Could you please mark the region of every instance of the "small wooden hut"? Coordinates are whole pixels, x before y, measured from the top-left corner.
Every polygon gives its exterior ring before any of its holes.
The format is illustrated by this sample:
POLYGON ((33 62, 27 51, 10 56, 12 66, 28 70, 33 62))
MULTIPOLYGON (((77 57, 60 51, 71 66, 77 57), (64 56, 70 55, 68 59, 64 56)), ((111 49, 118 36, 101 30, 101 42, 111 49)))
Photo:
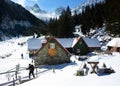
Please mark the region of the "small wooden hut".
POLYGON ((100 46, 101 48, 99 41, 95 38, 91 38, 93 39, 82 37, 78 37, 80 38, 76 38, 76 42, 77 41, 73 48, 74 54, 79 55, 85 55, 90 52, 92 51, 99 50, 100 50, 100 46))

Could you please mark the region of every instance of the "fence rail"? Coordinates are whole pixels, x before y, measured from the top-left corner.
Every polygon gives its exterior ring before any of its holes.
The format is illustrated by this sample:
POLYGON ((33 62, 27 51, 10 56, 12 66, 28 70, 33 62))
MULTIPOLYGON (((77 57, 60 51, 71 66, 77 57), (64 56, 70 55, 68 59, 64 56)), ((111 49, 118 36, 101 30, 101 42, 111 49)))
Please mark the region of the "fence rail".
MULTIPOLYGON (((12 73, 14 74, 13 80, 5 82, 0 84, 0 86, 15 86, 16 83, 14 83, 18 81, 19 84, 21 80, 22 81, 21 79, 20 81, 21 77, 18 77, 18 72, 21 71, 26 70, 26 68, 24 67, 20 67, 20 68, 16 70, 16 68, 13 68, 5 72, 0 73, 0 75, 12 73), (14 78, 15 76, 15 80, 14 78)), ((41 65, 43 66, 35 67, 36 71, 35 75, 38 76, 38 74, 46 72, 52 69, 48 69, 43 71, 38 72, 37 69, 46 65, 41 65)), ((24 77, 28 77, 30 76, 26 76, 24 77)))
MULTIPOLYGON (((15 70, 11 71, 9 71, 0 73, 0 75, 8 73, 18 72, 15 70)), ((25 70, 25 67, 24 69, 20 69, 19 71, 25 70)))

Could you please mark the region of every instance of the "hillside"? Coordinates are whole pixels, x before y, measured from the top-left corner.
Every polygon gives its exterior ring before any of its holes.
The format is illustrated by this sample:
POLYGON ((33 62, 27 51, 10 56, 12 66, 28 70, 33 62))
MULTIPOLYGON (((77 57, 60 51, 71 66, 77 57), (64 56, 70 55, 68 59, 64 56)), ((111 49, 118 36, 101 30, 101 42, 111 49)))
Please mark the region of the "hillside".
POLYGON ((81 11, 84 11, 86 6, 91 6, 96 4, 97 3, 103 2, 105 0, 86 0, 86 2, 81 4, 77 6, 71 10, 73 15, 74 15, 76 11, 77 13, 78 14, 83 12, 81 11))
MULTIPOLYGON (((33 15, 28 11, 20 5, 17 4, 9 0, 0 0, 0 33, 1 33, 0 37, 2 41, 2 37, 5 36, 9 37, 13 36, 17 36, 25 34, 29 27, 29 32, 30 32, 34 31, 31 29, 34 29, 32 28, 37 29, 38 26, 41 30, 45 30, 42 28, 45 28, 45 23, 41 20, 40 20, 33 15), (35 27, 37 28, 34 28, 35 27)), ((34 33, 28 33, 32 35, 34 33)))

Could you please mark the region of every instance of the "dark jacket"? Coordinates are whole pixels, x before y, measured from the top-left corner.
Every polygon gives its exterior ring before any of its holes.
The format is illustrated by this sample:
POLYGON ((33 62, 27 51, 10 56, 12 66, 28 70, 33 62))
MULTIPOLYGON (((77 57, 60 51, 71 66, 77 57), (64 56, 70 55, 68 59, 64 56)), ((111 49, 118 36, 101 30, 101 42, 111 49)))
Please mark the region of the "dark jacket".
POLYGON ((32 73, 34 70, 34 66, 31 64, 28 65, 30 66, 26 69, 29 69, 32 73))

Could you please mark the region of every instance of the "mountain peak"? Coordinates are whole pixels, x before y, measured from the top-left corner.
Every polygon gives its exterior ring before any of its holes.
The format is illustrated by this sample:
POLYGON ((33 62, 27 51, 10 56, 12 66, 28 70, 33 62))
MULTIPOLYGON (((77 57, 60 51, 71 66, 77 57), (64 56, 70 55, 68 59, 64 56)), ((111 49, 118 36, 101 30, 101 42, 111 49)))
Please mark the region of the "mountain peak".
POLYGON ((55 10, 55 14, 60 15, 63 11, 64 10, 66 9, 63 7, 59 7, 55 10))
POLYGON ((30 12, 35 13, 41 13, 39 14, 47 13, 47 12, 41 9, 40 8, 38 4, 36 3, 32 6, 26 6, 26 7, 30 12))
POLYGON ((39 8, 39 6, 36 2, 34 5, 34 7, 39 8))

